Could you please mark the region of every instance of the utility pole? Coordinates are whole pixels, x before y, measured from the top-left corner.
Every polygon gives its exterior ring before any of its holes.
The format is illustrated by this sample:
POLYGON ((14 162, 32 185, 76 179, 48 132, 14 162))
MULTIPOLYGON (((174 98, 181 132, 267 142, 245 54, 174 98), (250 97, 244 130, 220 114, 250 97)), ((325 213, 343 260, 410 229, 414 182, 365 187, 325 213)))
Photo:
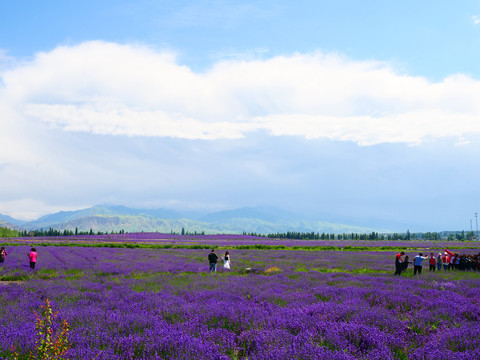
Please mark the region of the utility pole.
POLYGON ((477 215, 478 216, 477 212, 475 213, 476 223, 476 240, 478 240, 478 219, 477 215))

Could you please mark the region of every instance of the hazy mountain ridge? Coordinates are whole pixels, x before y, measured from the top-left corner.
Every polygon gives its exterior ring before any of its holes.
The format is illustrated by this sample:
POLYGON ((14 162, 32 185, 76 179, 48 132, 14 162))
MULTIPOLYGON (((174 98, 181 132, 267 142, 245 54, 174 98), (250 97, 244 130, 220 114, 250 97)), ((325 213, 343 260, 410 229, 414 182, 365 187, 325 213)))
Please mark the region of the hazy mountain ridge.
POLYGON ((9 229, 18 230, 20 231, 24 229, 22 226, 25 222, 25 221, 15 219, 9 216, 3 215, 0 214, 0 227, 8 228, 9 229))
MULTIPOLYGON (((95 232, 106 232, 123 230, 127 232, 151 231, 180 233, 183 227, 188 232, 223 233, 234 233, 253 232, 262 234, 292 231, 304 232, 347 233, 353 232, 366 233, 374 231, 385 232, 389 230, 309 219, 307 214, 300 214, 272 207, 248 207, 239 209, 220 211, 204 214, 197 212, 183 212, 166 209, 133 209, 122 206, 95 206, 90 208, 74 211, 61 211, 57 213, 43 216, 36 220, 22 223, 21 228, 28 230, 42 229, 72 230, 87 231, 91 229, 95 232)), ((10 223, 14 224, 15 219, 11 218, 10 223)))
POLYGON ((12 223, 5 221, 1 219, 0 220, 0 227, 3 227, 11 229, 15 229, 19 228, 18 226, 12 223))
POLYGON ((10 227, 11 228, 15 228, 21 226, 26 223, 27 223, 27 221, 23 221, 21 220, 15 219, 7 215, 4 215, 0 214, 0 226, 10 227))

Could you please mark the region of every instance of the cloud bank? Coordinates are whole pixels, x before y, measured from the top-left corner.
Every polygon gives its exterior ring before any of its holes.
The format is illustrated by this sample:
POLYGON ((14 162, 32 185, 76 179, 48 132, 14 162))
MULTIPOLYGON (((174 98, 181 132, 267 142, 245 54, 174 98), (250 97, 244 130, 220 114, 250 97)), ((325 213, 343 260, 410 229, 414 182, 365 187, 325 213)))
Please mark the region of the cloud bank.
MULTIPOLYGON (((28 125, 33 123, 69 131, 95 134, 213 140, 241 138, 259 130, 273 136, 297 136, 309 139, 326 139, 355 142, 360 145, 371 145, 383 143, 401 143, 416 144, 443 137, 455 137, 455 142, 464 143, 470 134, 480 134, 480 82, 464 75, 453 75, 440 82, 430 82, 424 78, 400 73, 388 64, 374 61, 354 61, 338 55, 317 53, 275 57, 263 60, 241 61, 221 61, 200 74, 178 63, 173 53, 154 50, 145 46, 127 45, 95 41, 72 46, 60 46, 49 52, 38 53, 31 60, 13 63, 1 71, 0 94, 0 109, 2 118, 19 119, 28 125)), ((2 130, 18 125, 2 123, 2 130)))

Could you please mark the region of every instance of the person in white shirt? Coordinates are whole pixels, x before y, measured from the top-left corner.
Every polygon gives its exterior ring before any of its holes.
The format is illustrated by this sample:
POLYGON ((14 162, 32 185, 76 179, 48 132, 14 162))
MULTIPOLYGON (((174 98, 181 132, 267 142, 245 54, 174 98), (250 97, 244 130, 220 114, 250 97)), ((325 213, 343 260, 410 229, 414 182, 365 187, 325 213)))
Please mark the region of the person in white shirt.
POLYGON ((424 260, 428 258, 428 256, 426 256, 424 257, 422 253, 419 253, 414 259, 414 275, 418 274, 421 274, 423 261, 424 260))

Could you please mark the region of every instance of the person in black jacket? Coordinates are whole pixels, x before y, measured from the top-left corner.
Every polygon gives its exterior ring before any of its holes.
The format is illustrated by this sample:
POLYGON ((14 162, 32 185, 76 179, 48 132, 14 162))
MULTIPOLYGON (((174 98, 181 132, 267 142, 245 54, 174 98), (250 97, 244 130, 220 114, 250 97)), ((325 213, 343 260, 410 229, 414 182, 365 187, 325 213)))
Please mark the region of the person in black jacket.
POLYGON ((395 271, 394 275, 400 275, 402 271, 403 267, 402 262, 403 264, 402 256, 406 255, 405 254, 403 251, 399 253, 398 253, 395 258, 395 271))
POLYGON ((407 270, 408 269, 408 265, 413 262, 409 261, 409 256, 405 256, 405 258, 401 265, 402 266, 402 270, 401 270, 402 272, 407 270))
POLYGON ((216 273, 217 269, 218 256, 215 254, 215 250, 213 248, 208 256, 209 264, 209 271, 215 273, 216 273))

